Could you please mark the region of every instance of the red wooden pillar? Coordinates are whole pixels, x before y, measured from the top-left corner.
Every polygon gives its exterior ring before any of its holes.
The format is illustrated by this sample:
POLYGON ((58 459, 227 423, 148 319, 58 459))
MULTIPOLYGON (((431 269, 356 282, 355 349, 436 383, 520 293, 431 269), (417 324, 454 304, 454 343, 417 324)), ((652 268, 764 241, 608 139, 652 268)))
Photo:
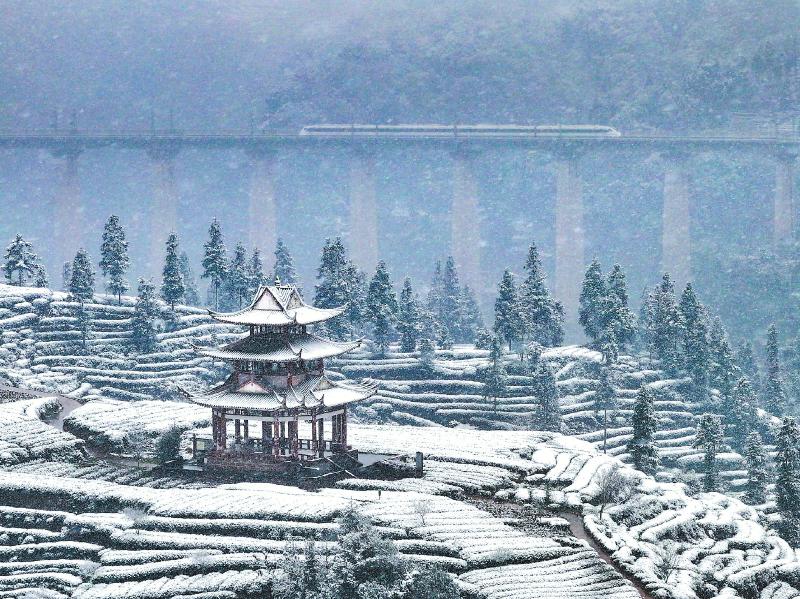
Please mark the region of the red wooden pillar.
POLYGON ((317 433, 318 441, 318 446, 319 450, 318 453, 319 457, 324 457, 325 442, 324 437, 324 417, 318 419, 318 435, 317 433))
POLYGON ((219 448, 223 450, 227 449, 227 420, 224 411, 221 411, 218 415, 218 419, 219 441, 219 448))
POLYGON ((311 417, 311 433, 312 437, 311 442, 311 448, 312 452, 317 452, 317 425, 316 410, 313 410, 311 417))

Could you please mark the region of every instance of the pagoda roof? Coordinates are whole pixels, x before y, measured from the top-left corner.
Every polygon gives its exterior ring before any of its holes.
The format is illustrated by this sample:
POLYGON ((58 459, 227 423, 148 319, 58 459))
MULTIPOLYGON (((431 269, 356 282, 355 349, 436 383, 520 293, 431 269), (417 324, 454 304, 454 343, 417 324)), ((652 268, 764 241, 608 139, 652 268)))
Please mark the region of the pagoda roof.
POLYGON ((288 326, 293 325, 306 325, 324 321, 344 313, 345 306, 328 309, 318 308, 305 304, 296 286, 278 284, 271 286, 261 286, 256 294, 255 298, 249 306, 236 312, 224 313, 209 311, 210 315, 217 321, 233 324, 246 325, 288 326))
POLYGON ((299 408, 335 408, 368 398, 376 392, 378 385, 367 378, 360 383, 334 383, 323 374, 317 376, 309 377, 297 385, 282 389, 278 389, 260 384, 254 380, 249 381, 238 387, 232 387, 227 384, 211 390, 207 394, 190 398, 194 403, 214 408, 219 408, 272 411, 299 408))
POLYGON ((307 333, 301 333, 283 334, 277 333, 262 335, 252 335, 219 349, 205 348, 197 348, 200 353, 209 357, 227 360, 242 360, 276 362, 285 362, 297 360, 314 360, 326 358, 348 352, 360 345, 361 340, 349 342, 338 342, 329 340, 307 333))

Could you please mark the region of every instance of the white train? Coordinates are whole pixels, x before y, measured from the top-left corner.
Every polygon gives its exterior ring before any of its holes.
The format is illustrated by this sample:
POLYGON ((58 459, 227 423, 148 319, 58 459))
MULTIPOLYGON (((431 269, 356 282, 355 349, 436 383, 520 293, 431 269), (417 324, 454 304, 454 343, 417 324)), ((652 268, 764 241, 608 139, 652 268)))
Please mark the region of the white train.
POLYGON ((354 124, 319 124, 302 127, 299 135, 310 136, 323 136, 340 137, 345 135, 363 137, 385 136, 390 137, 455 137, 459 136, 480 137, 620 137, 620 132, 613 127, 600 125, 480 125, 376 125, 354 124))

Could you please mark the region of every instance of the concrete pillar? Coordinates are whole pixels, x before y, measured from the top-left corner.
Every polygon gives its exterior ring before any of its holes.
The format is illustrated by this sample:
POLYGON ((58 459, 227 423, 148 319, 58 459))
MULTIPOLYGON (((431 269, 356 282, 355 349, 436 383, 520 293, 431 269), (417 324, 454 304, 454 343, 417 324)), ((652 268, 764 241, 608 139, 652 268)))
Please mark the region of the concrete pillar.
POLYGON ((178 207, 179 199, 175 175, 175 159, 179 150, 178 146, 167 144, 158 144, 150 147, 147 152, 153 163, 154 173, 154 191, 150 211, 148 232, 149 242, 148 260, 144 271, 150 276, 157 278, 161 275, 165 253, 165 243, 170 233, 178 231, 178 207))
POLYGON ((368 274, 373 272, 379 259, 378 226, 374 156, 370 153, 368 148, 358 148, 352 154, 350 165, 350 224, 349 245, 350 255, 355 264, 368 274))
MULTIPOLYGON (((50 273, 51 284, 57 288, 60 284, 62 267, 64 263, 73 259, 77 251, 81 247, 86 227, 82 203, 78 173, 78 160, 81 150, 76 147, 55 155, 62 160, 59 186, 56 193, 53 217, 53 255, 50 273)), ((42 247, 42 253, 47 253, 42 247)))
POLYGON ((466 148, 458 148, 453 154, 453 192, 451 210, 451 253, 457 265, 462 282, 467 284, 480 295, 482 285, 481 268, 481 240, 478 189, 476 174, 476 162, 477 152, 466 148))
POLYGON ((248 204, 248 237, 250 248, 260 248, 266 264, 271 269, 271 262, 269 258, 275 250, 278 234, 278 221, 275 178, 276 162, 276 153, 271 149, 258 148, 249 150, 248 155, 251 161, 251 174, 248 204))
POLYGON ((794 189, 795 169, 798 153, 796 148, 783 149, 776 154, 777 161, 776 170, 773 221, 773 240, 776 245, 785 241, 792 241, 795 237, 795 230, 797 215, 794 200, 794 189))
POLYGON ((565 320, 564 326, 566 342, 575 341, 579 338, 578 314, 579 296, 586 264, 585 259, 585 243, 584 214, 582 196, 582 185, 579 173, 579 153, 574 149, 568 149, 557 156, 556 167, 555 251, 555 282, 554 295, 564 306, 565 320))
POLYGON ((665 163, 662 220, 662 270, 669 273, 677 289, 682 289, 691 279, 691 248, 690 183, 686 155, 677 153, 669 153, 664 156, 665 163))

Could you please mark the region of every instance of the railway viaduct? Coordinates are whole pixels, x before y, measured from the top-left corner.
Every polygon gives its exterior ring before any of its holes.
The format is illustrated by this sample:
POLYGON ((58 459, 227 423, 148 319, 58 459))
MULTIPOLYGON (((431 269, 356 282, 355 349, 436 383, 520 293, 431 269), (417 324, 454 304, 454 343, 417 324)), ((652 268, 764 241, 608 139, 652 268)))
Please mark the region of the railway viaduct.
POLYGON ((596 136, 585 134, 550 135, 458 132, 426 134, 423 128, 413 133, 384 133, 372 136, 342 133, 319 136, 285 132, 215 133, 167 131, 133 132, 84 132, 73 128, 66 131, 0 132, 0 148, 44 148, 63 161, 63 175, 58 199, 52 250, 62 262, 73 256, 80 239, 80 191, 77 162, 82 152, 89 149, 137 149, 147 153, 156 172, 156 184, 151 205, 151 271, 160 263, 164 239, 177 226, 175 160, 182 148, 239 149, 247 153, 253 164, 250 186, 250 243, 266 250, 274 246, 279 227, 275 180, 275 154, 280 149, 318 147, 347 152, 350 158, 350 248, 352 257, 362 268, 372 269, 379 256, 380 233, 377 216, 375 157, 383 148, 402 146, 430 146, 451 153, 453 161, 453 186, 450 247, 464 280, 476 287, 480 281, 480 202, 474 164, 487 148, 508 147, 547 152, 552 156, 556 182, 555 239, 556 266, 554 292, 564 303, 568 319, 574 318, 586 260, 580 158, 588 152, 608 151, 617 148, 634 148, 661 156, 663 163, 662 265, 680 285, 690 279, 690 213, 691 191, 687 165, 693 152, 754 150, 774 157, 773 237, 776 243, 794 237, 797 215, 793 190, 800 139, 796 134, 785 136, 722 136, 644 135, 596 136))

